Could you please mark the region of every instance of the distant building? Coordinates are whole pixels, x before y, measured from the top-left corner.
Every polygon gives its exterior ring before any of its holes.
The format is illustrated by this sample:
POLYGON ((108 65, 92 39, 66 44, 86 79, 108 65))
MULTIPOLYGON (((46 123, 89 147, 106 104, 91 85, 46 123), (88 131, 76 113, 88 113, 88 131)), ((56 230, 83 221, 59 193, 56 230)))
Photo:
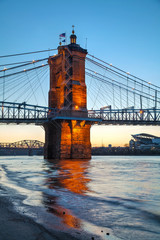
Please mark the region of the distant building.
POLYGON ((142 134, 138 134, 132 135, 133 139, 130 140, 129 145, 130 149, 147 149, 160 148, 160 137, 159 137, 152 135, 144 133, 140 133, 142 134))
POLYGON ((129 148, 131 149, 135 149, 135 142, 132 138, 129 142, 129 148))

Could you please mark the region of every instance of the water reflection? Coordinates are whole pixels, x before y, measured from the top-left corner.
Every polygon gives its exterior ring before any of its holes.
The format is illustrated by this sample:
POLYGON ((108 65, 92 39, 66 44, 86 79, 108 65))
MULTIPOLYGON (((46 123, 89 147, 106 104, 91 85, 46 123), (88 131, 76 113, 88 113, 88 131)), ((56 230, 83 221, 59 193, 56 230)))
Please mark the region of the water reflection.
MULTIPOLYGON (((85 195, 86 192, 90 191, 88 184, 91 180, 87 175, 89 166, 90 166, 90 160, 77 160, 70 159, 72 160, 57 160, 59 161, 51 160, 47 160, 46 164, 47 166, 47 175, 49 176, 46 180, 46 184, 48 188, 49 189, 53 189, 57 191, 59 190, 64 191, 65 194, 65 190, 72 192, 75 194, 81 195, 85 195)), ((79 228, 81 227, 81 220, 75 216, 74 215, 70 209, 66 208, 65 208, 59 203, 60 197, 51 195, 52 194, 44 194, 43 198, 43 202, 48 211, 53 214, 61 218, 63 223, 67 225, 68 227, 79 228)), ((66 202, 70 200, 66 199, 66 202)), ((68 202, 68 208, 70 204, 68 202)), ((75 196, 77 195, 73 195, 73 197, 75 196)))

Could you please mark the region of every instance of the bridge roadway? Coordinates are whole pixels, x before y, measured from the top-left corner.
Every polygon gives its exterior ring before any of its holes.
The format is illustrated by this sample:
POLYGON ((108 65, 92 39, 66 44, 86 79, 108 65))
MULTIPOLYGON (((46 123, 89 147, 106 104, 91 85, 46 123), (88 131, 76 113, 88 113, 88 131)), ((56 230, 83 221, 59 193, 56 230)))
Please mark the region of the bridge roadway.
POLYGON ((94 124, 101 124, 110 125, 108 124, 117 125, 160 125, 160 109, 150 108, 152 109, 136 109, 132 108, 124 109, 118 109, 96 110, 88 110, 88 112, 77 111, 77 110, 69 112, 69 111, 54 109, 47 107, 32 105, 24 103, 20 103, 4 102, 0 101, 0 123, 11 124, 32 124, 41 125, 48 121, 61 120, 85 120, 90 121, 94 124))

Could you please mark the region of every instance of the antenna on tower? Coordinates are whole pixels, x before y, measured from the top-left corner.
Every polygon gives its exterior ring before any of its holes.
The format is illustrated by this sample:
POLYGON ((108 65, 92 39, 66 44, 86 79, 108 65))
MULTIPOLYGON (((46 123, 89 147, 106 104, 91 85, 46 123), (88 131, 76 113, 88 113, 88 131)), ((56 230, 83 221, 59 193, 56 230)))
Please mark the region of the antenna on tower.
POLYGON ((74 28, 76 26, 72 25, 73 30, 72 28, 72 34, 74 34, 75 33, 74 28))

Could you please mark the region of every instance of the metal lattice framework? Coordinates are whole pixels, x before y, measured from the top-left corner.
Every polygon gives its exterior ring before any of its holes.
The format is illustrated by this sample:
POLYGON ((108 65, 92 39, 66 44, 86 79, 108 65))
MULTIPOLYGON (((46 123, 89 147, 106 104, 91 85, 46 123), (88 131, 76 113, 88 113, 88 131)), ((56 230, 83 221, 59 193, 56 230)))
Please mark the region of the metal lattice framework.
MULTIPOLYGON (((35 124, 42 123, 47 120, 47 116, 49 112, 51 109, 47 107, 43 107, 39 106, 26 104, 25 102, 23 103, 2 102, 1 102, 0 103, 0 122, 3 123, 33 123, 35 124)), ((54 112, 53 108, 52 111, 53 112, 54 112)))
POLYGON ((63 74, 65 75, 65 92, 64 96, 65 102, 65 109, 69 109, 72 103, 70 95, 71 95, 72 89, 70 85, 71 78, 72 74, 72 62, 71 53, 69 49, 67 48, 66 48, 65 59, 63 59, 64 70, 63 74))
MULTIPOLYGON (((69 112, 63 111, 65 110, 60 111, 46 107, 42 107, 33 105, 29 105, 24 103, 20 104, 20 103, 0 102, 0 123, 14 123, 18 124, 23 123, 30 124, 28 123, 43 125, 44 122, 49 121, 53 121, 57 119, 81 120, 86 120, 86 116, 84 119, 83 113, 74 111, 69 112)), ((118 125, 126 124, 131 125, 129 124, 136 125, 160 125, 160 109, 148 109, 144 110, 131 108, 133 109, 118 109, 112 110, 114 109, 102 110, 88 110, 88 116, 87 120, 91 120, 93 124, 98 122, 100 124, 115 124, 113 125, 120 124, 118 125)))
POLYGON ((18 149, 16 148, 21 149, 39 149, 44 147, 44 143, 40 141, 36 140, 23 140, 19 141, 11 143, 0 143, 0 148, 9 148, 16 149, 14 148, 18 149))
POLYGON ((144 110, 138 109, 118 109, 114 110, 102 110, 104 111, 96 110, 92 110, 88 111, 88 113, 89 117, 99 119, 97 118, 101 119, 100 125, 101 124, 103 124, 108 125, 106 124, 122 125, 160 125, 160 109, 148 109, 144 110))

